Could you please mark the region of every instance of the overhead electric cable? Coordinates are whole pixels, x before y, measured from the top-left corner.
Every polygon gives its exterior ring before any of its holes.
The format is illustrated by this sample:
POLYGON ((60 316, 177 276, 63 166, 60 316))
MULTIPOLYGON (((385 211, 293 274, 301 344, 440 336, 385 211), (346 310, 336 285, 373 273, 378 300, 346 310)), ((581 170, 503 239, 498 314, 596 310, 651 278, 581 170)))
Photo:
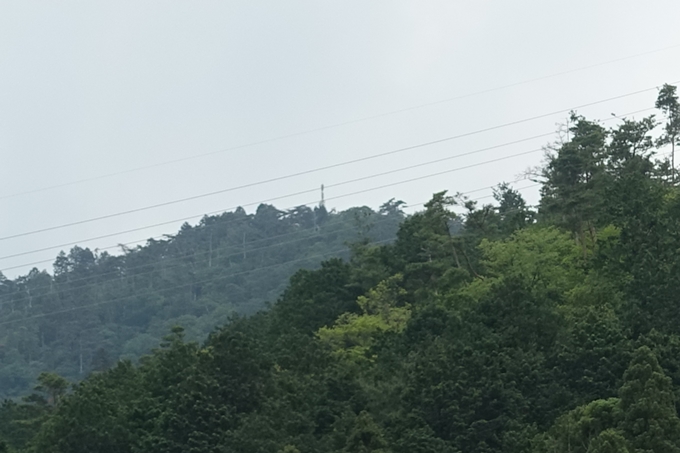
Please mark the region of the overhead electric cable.
MULTIPOLYGON (((231 244, 209 250, 196 251, 168 259, 163 260, 157 264, 165 265, 183 260, 216 254, 222 251, 232 249, 236 252, 225 255, 217 255, 215 259, 224 259, 242 256, 244 251, 241 245, 231 244)), ((252 253, 288 245, 306 240, 318 239, 334 235, 342 232, 351 231, 356 231, 356 226, 349 226, 338 229, 330 229, 329 231, 313 236, 306 236, 296 239, 255 248, 249 248, 245 249, 245 253, 252 253)), ((89 284, 58 290, 59 295, 73 291, 80 291, 98 285, 101 281, 102 277, 119 274, 119 269, 107 272, 101 273, 94 275, 68 280, 69 284, 85 282, 91 280, 101 280, 93 284, 89 284)), ((159 269, 155 269, 145 272, 136 273, 130 276, 135 278, 142 277, 156 273, 159 269)), ((148 263, 136 266, 126 267, 124 271, 128 272, 137 269, 150 267, 148 263)), ((287 234, 277 236, 281 237, 313 231, 315 228, 308 228, 287 234)), ((37 294, 33 293, 29 295, 34 299, 54 293, 52 289, 45 292, 37 294)), ((258 242, 267 242, 278 237, 276 236, 250 242, 248 245, 258 242)), ((6 297, 18 294, 24 294, 22 290, 15 291, 1 295, 6 297)), ((383 218, 376 221, 373 225, 379 225, 391 219, 383 218)), ((178 267, 174 265, 162 268, 165 270, 170 270, 178 267)), ((0 303, 0 307, 12 302, 0 303)))
POLYGON ((669 46, 598 63, 525 80, 457 96, 447 98, 436 101, 382 113, 302 131, 226 148, 219 150, 153 164, 69 182, 26 191, 7 195, 0 196, 0 200, 54 189, 121 175, 201 158, 236 150, 296 137, 380 118, 454 101, 489 93, 573 73, 656 53, 680 47, 680 44, 669 46))
MULTIPOLYGON (((195 257, 200 254, 208 254, 209 251, 195 252, 190 254, 171 259, 170 261, 174 260, 185 259, 189 257, 195 257)), ((258 251, 283 245, 288 243, 277 243, 255 249, 249 249, 247 252, 258 251)), ((219 279, 251 272, 255 272, 263 268, 257 268, 228 275, 218 278, 219 279)), ((57 293, 63 294, 73 290, 82 290, 84 286, 72 287, 74 288, 60 289, 57 293)), ((468 194, 496 187, 498 185, 493 185, 468 191, 461 194, 468 194)), ((86 277, 70 281, 69 283, 75 283, 80 281, 98 277, 107 274, 100 274, 96 276, 86 277)), ((539 186, 542 183, 537 183, 515 189, 519 191, 539 186)), ((493 197, 494 194, 473 198, 469 201, 477 201, 488 198, 493 197)), ((156 269, 151 271, 132 276, 137 277, 148 275, 158 271, 156 269)), ((278 263, 274 265, 264 267, 266 268, 282 266, 289 263, 278 263)), ((327 233, 332 234, 352 228, 345 228, 340 230, 332 230, 327 233)), ((307 257, 291 261, 291 262, 302 261, 314 258, 312 257, 307 257)), ((509 182, 514 183, 527 179, 526 176, 509 182)), ((30 295, 35 298, 50 294, 52 291, 46 293, 37 295, 30 295)), ((408 205, 411 207, 425 204, 427 201, 408 205)), ((538 206, 531 205, 527 205, 522 209, 538 208, 538 206)), ((179 286, 187 286, 193 284, 205 283, 204 282, 194 282, 181 285, 179 286)), ((4 303, 0 303, 0 307, 8 303, 15 303, 18 301, 8 301, 4 303)), ((14 294, 19 294, 21 290, 8 294, 4 296, 10 296, 14 294)), ((379 243, 389 242, 395 238, 377 242, 379 243)), ((154 293, 160 293, 168 289, 162 290, 154 290, 154 293)), ((239 252, 228 256, 239 255, 243 252, 239 252)), ((669 153, 659 154, 659 156, 669 155, 669 153)), ((80 308, 88 308, 86 307, 74 307, 74 309, 80 308)), ((516 211, 520 210, 511 210, 505 213, 516 211)), ((237 246, 227 246, 227 248, 232 248, 237 246)), ((86 285, 85 287, 96 285, 97 283, 91 285, 86 285)), ((296 242, 297 240, 287 242, 289 243, 296 242)), ((271 238, 265 238, 262 240, 273 239, 271 238)), ((93 305, 101 305, 101 302, 93 305)), ((464 213, 457 213, 460 215, 464 215, 464 213)), ((298 232, 305 231, 300 229, 298 232)), ((308 237, 301 239, 310 239, 308 237)), ((141 268, 146 266, 137 266, 141 268)), ((387 221, 387 218, 382 221, 387 221)), ((212 252, 219 250, 215 249, 212 252)), ((330 253, 337 253, 335 252, 327 252, 330 253)), ((134 297, 132 295, 128 297, 134 297)), ((68 309, 72 311, 73 309, 68 309)))
MULTIPOLYGON (((530 137, 475 150, 426 162, 416 164, 358 178, 341 182, 335 184, 325 185, 326 188, 330 188, 353 183, 373 178, 408 170, 415 168, 434 164, 491 150, 547 136, 553 135, 555 131, 530 137)), ((0 260, 3 260, 63 247, 75 244, 78 242, 69 242, 71 243, 62 244, 4 256, 0 256, 0 260)), ((285 198, 318 191, 318 188, 314 188, 305 191, 283 196, 278 198, 285 198)), ((276 199, 268 199, 263 201, 242 205, 240 207, 256 205, 265 202, 275 201, 276 199)), ((101 239, 103 237, 98 237, 77 241, 80 242, 97 239, 101 239)), ((233 207, 225 210, 228 211, 237 207, 233 207)))
MULTIPOLYGON (((54 314, 58 314, 102 305, 139 296, 143 296, 157 294, 187 286, 206 283, 231 277, 247 274, 258 271, 280 267, 291 263, 305 261, 330 255, 340 253, 344 253, 349 250, 345 247, 343 249, 312 256, 300 258, 282 263, 279 263, 238 272, 202 281, 186 283, 172 287, 159 290, 144 291, 142 294, 134 294, 100 302, 37 315, 22 319, 13 320, 6 322, 0 323, 2 325, 18 322, 35 318, 39 318, 54 314)), ((99 282, 90 285, 73 287, 57 291, 60 295, 75 290, 83 290, 84 288, 91 287, 99 283, 99 282)), ((370 242, 368 244, 377 245, 393 241, 396 237, 384 240, 370 242)), ((52 291, 43 294, 31 295, 32 298, 38 298, 52 293, 52 291)), ((248 251, 255 251, 277 246, 282 244, 272 245, 248 251)), ((136 277, 147 275, 157 271, 152 271, 144 273, 131 276, 136 277)), ((0 303, 0 307, 10 303, 15 303, 18 301, 8 301, 0 303)), ((495 187, 490 185, 489 187, 476 189, 468 193, 495 187)), ((76 279, 68 283, 75 283, 84 279, 76 279)), ((475 200, 488 198, 488 196, 472 199, 475 200)), ((337 231, 329 231, 329 234, 337 233, 337 231)), ((17 291, 13 293, 4 296, 21 293, 17 291)), ((94 277, 101 277, 100 275, 94 277)))
MULTIPOLYGON (((194 252, 164 260, 163 264, 189 258, 194 258, 200 255, 206 255, 218 252, 225 249, 238 249, 239 251, 227 256, 239 256, 243 253, 240 245, 228 245, 223 247, 218 247, 214 249, 198 252, 194 252)), ((310 228, 272 237, 264 238, 247 244, 250 245, 260 242, 265 242, 274 239, 311 231, 314 228, 310 228)), ((247 249, 247 252, 254 252, 276 247, 296 242, 300 240, 311 239, 310 237, 304 237, 299 239, 283 243, 279 243, 253 249, 247 249)), ((117 273, 117 270, 112 272, 85 277, 73 280, 68 280, 71 284, 83 281, 100 278, 107 275, 117 273)), ((495 188, 499 184, 475 189, 460 193, 461 195, 465 195, 481 191, 495 188)), ((330 235, 349 230, 354 228, 344 228, 337 230, 330 230, 326 234, 330 235)), ((515 189, 519 191, 539 186, 542 183, 537 183, 515 189)), ((495 196, 493 194, 471 199, 470 201, 477 201, 495 196)), ((59 294, 83 288, 81 286, 65 290, 63 289, 59 290, 59 294)), ((529 177, 522 177, 508 182, 511 184, 522 181, 527 180, 529 177)), ((135 277, 144 276, 158 271, 153 269, 152 271, 136 274, 135 277)), ((149 266, 147 264, 125 269, 128 271, 149 266)), ((407 207, 423 205, 427 202, 419 202, 421 203, 408 204, 407 207)), ((11 293, 5 294, 5 296, 22 293, 21 289, 11 293)), ((53 292, 50 291, 44 294, 30 295, 36 298, 53 292)), ((37 264, 52 261, 50 260, 46 260, 31 264, 37 264)), ((538 206, 527 205, 526 208, 537 208, 538 206)), ((389 220, 387 219, 376 221, 376 224, 389 220)), ((667 153, 658 155, 661 156, 669 154, 667 153)), ((218 258, 225 258, 224 255, 218 258)), ((0 303, 0 306, 5 305, 0 303)))
MULTIPOLYGON (((68 308, 47 313, 43 313, 19 319, 2 322, 0 322, 0 326, 34 319, 86 309, 124 300, 176 290, 187 286, 212 282, 253 272, 274 268, 293 263, 307 261, 316 258, 322 258, 326 256, 346 252, 346 248, 302 258, 249 270, 221 276, 204 280, 167 287, 162 290, 152 290, 112 299, 107 300, 91 304, 68 308)), ((391 238, 386 240, 377 241, 370 244, 377 244, 386 243, 395 239, 391 238)))
POLYGON ((402 152, 449 141, 527 122, 561 113, 567 112, 647 92, 657 88, 653 87, 592 102, 560 110, 494 126, 419 144, 365 157, 308 170, 266 180, 212 192, 170 201, 148 206, 63 224, 11 235, 0 237, 0 241, 12 239, 65 228, 134 213, 205 197, 240 189, 282 180, 361 162, 402 152))
MULTIPOLYGON (((489 164, 538 152, 543 151, 543 147, 531 150, 513 154, 506 156, 481 162, 421 176, 386 184, 379 186, 325 198, 327 201, 344 198, 385 188, 417 181, 458 171, 489 164)), ((124 233, 137 231, 149 228, 192 219, 198 217, 222 212, 241 207, 246 207, 256 204, 260 204, 263 202, 254 202, 256 203, 245 204, 223 210, 215 211, 197 216, 192 216, 147 226, 101 236, 100 238, 119 235, 124 233)), ((303 191, 266 200, 264 202, 271 201, 296 195, 312 192, 319 189, 312 189, 303 191)), ((1 270, 5 271, 27 266, 25 265, 8 267, 1 270)), ((358 181, 370 178, 369 177, 357 178, 358 181)), ((344 182, 332 186, 345 184, 348 182, 344 182)), ((313 203, 313 202, 303 203, 302 205, 313 203)), ((36 263, 30 263, 29 265, 36 263)))
MULTIPOLYGON (((495 162, 499 160, 503 160, 511 157, 515 157, 530 153, 541 151, 542 147, 528 152, 524 152, 486 162, 478 163, 441 172, 434 174, 434 176, 455 171, 466 169, 473 167, 495 162)), ((52 262, 52 258, 49 259, 37 261, 0 269, 1 272, 34 265, 52 262)), ((143 229, 150 228, 148 227, 137 228, 137 229, 114 233, 84 240, 79 242, 84 242, 90 240, 100 239, 143 229)), ((327 186, 328 187, 334 187, 370 178, 368 177, 363 177, 355 180, 345 181, 327 186)), ((273 200, 269 199, 239 206, 242 207, 247 207, 273 200)), ((236 207, 233 207, 226 209, 199 215, 202 216, 228 211, 232 209, 236 209, 236 207)), ((199 216, 192 216, 192 217, 173 220, 165 223, 174 223, 195 218, 199 216)), ((326 199, 335 199, 353 195, 351 194, 345 194, 326 199)), ((120 243, 112 246, 99 249, 102 250, 119 247, 120 243)), ((239 219, 228 222, 226 222, 222 225, 239 222, 243 221, 239 219)), ((378 189, 385 186, 373 189, 368 189, 361 192, 365 192, 378 189)), ((428 175, 424 177, 415 178, 414 180, 418 180, 426 178, 428 175)), ((0 259, 10 258, 11 256, 0 257, 0 259)), ((400 184, 400 182, 388 185, 388 186, 400 184)), ((309 202, 301 205, 306 205, 314 202, 309 202)), ((409 168, 404 168, 399 171, 408 169, 409 168)), ((485 189, 487 189, 495 186, 490 186, 485 189)), ((311 191, 315 191, 318 189, 313 189, 311 191)), ((131 242, 142 242, 140 241, 133 241, 131 242)), ((69 243, 67 245, 71 245, 74 243, 69 243)), ((377 175, 379 176, 383 174, 382 173, 377 175)), ((36 250, 39 251, 46 251, 44 250, 36 250)), ((483 188, 476 190, 483 190, 483 188)), ((294 208, 293 206, 288 209, 294 208)), ((52 247, 47 249, 48 250, 54 247, 52 247)), ((20 256, 19 254, 14 256, 20 256)), ((305 191, 305 193, 310 191, 305 191)))
MULTIPOLYGON (((315 192, 317 188, 260 201, 211 212, 207 214, 203 214, 177 219, 162 223, 109 234, 36 250, 0 257, 0 260, 16 257, 62 247, 88 241, 110 237, 172 223, 193 219, 202 216, 227 211, 241 207, 247 207, 280 199, 307 193, 315 192)), ((431 161, 391 170, 325 186, 329 188, 344 185, 419 167, 477 153, 528 140, 534 138, 554 134, 549 133, 494 146, 431 161)), ((543 147, 529 151, 515 154, 487 161, 432 174, 417 178, 377 187, 362 191, 329 198, 330 199, 340 198, 396 185, 456 171, 483 165, 543 150, 543 147)), ((4 268, 0 272, 53 261, 50 259, 4 268)), ((621 116, 605 118, 602 122, 653 109, 649 108, 627 113, 621 116)), ((314 201, 303 203, 304 206, 315 202, 314 201)), ((102 249, 118 247, 117 245, 102 249)), ((131 242, 140 242, 144 240, 139 240, 131 242)))
MULTIPOLYGON (((177 261, 204 255, 208 255, 230 249, 235 249, 239 251, 229 255, 216 257, 222 259, 234 256, 240 256, 243 252, 242 245, 225 245, 214 249, 197 252, 197 251, 163 260, 162 264, 166 264, 177 261)), ((264 238, 254 241, 248 243, 249 246, 261 242, 265 242, 284 237, 286 237, 315 230, 316 228, 312 227, 285 234, 264 238)), ((251 253, 277 247, 288 244, 307 239, 314 239, 311 237, 307 236, 302 238, 282 243, 278 243, 256 248, 248 248, 246 252, 251 253)), ((99 279, 108 275, 118 274, 117 270, 69 280, 69 284, 78 283, 89 280, 99 279)), ((339 232, 353 230, 354 226, 338 229, 332 229, 322 234, 314 236, 317 237, 336 234, 339 232)), ((464 195, 494 188, 498 185, 493 185, 459 193, 464 195)), ((126 272, 137 269, 148 267, 148 263, 136 266, 126 267, 126 272)), ((64 289, 59 290, 60 294, 74 290, 79 290, 83 288, 81 285, 73 288, 64 290, 64 289)), ((154 270, 136 274, 133 276, 138 277, 148 275, 158 271, 154 270)), ((22 293, 22 289, 5 294, 2 296, 6 297, 22 293)), ((381 224, 390 220, 389 218, 383 218, 377 220, 373 225, 381 224)), ((31 294, 31 297, 36 298, 52 293, 52 290, 42 294, 31 294)), ((524 177, 508 182, 511 184, 528 179, 524 177)), ((422 201, 421 203, 409 204, 409 207, 426 204, 422 201)), ((472 199, 472 201, 488 198, 490 196, 485 196, 472 199)), ((522 190, 525 188, 517 188, 516 190, 522 190)), ((52 260, 45 260, 41 262, 48 262, 52 260)), ((0 302, 0 306, 5 305, 0 302)))

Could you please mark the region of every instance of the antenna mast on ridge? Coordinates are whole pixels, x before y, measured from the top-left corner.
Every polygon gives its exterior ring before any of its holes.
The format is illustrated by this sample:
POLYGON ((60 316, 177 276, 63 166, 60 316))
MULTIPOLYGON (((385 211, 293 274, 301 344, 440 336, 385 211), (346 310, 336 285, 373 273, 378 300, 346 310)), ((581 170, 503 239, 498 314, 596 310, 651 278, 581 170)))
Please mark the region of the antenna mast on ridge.
POLYGON ((319 204, 319 207, 325 207, 324 187, 324 186, 322 183, 321 188, 321 200, 319 204))

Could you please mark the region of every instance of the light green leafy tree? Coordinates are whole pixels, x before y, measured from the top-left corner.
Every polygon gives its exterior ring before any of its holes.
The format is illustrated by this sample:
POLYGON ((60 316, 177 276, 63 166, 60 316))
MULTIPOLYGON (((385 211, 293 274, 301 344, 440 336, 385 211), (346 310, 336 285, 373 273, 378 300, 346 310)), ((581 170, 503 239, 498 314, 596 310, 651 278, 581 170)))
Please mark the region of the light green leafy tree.
POLYGON ((360 296, 357 301, 361 310, 361 314, 351 313, 346 313, 340 316, 333 326, 320 328, 317 334, 320 340, 331 347, 335 355, 349 361, 356 362, 371 360, 367 355, 377 335, 386 332, 401 332, 405 327, 411 313, 409 305, 399 306, 399 298, 406 292, 399 286, 402 276, 398 274, 380 283, 377 287, 369 291, 366 296, 360 296))
POLYGON ((486 272, 485 278, 474 281, 467 290, 476 299, 487 293, 494 284, 507 280, 521 281, 537 295, 562 294, 574 288, 584 277, 578 246, 571 237, 555 228, 550 227, 519 230, 507 240, 494 242, 485 240, 480 245, 484 258, 482 262, 486 272))

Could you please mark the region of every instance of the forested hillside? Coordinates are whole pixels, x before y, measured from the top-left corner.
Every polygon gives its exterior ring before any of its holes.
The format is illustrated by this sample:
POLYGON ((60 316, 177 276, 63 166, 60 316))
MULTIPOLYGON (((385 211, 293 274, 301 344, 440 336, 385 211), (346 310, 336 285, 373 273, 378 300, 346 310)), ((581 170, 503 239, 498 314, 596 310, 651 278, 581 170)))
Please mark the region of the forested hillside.
POLYGON ((114 254, 74 246, 68 254, 62 253, 55 259, 53 273, 34 269, 27 275, 11 280, 0 277, 0 399, 31 392, 40 371, 53 371, 75 382, 93 371, 105 370, 119 359, 135 360, 155 348, 173 325, 183 325, 188 338, 203 341, 216 326, 224 324, 234 314, 252 314, 263 308, 267 301, 275 301, 285 287, 290 276, 298 269, 317 267, 323 259, 348 256, 348 244, 364 241, 392 241, 403 217, 399 202, 389 201, 377 213, 368 208, 356 208, 341 212, 327 212, 324 206, 313 208, 303 206, 284 212, 270 205, 261 205, 253 215, 241 209, 215 216, 205 216, 197 226, 184 225, 177 234, 114 254))
MULTIPOLYGON (((659 117, 624 121, 610 129, 573 113, 568 136, 553 146, 538 177, 542 182, 540 206, 532 210, 518 192, 503 184, 496 190, 496 205, 480 205, 443 192, 435 194, 422 211, 404 218, 392 243, 375 243, 383 235, 354 244, 350 257, 325 260, 319 269, 297 271, 273 307, 232 320, 200 343, 192 341, 204 305, 232 299, 227 286, 189 285, 193 319, 176 316, 178 290, 136 306, 153 307, 126 319, 129 303, 112 303, 81 322, 94 318, 168 333, 162 343, 137 366, 127 360, 104 364, 74 387, 56 374, 41 374, 36 391, 22 402, 6 402, 0 411, 0 432, 6 450, 35 452, 258 453, 380 452, 385 453, 665 453, 680 452, 680 304, 680 189, 666 153, 679 140, 680 112, 674 87, 664 86, 657 102, 659 117), (156 321, 160 314, 185 328, 156 321), (455 204, 467 211, 462 217, 452 212, 455 204)), ((163 274, 163 250, 184 234, 204 238, 185 242, 207 250, 204 226, 184 230, 172 241, 151 244, 122 258, 96 258, 97 268, 112 269, 117 261, 133 257, 158 272, 157 281, 118 275, 129 296, 177 284, 194 275, 163 274)), ((66 267, 51 279, 42 273, 30 279, 78 289, 62 276, 76 277, 75 255, 57 260, 66 267)), ((23 298, 14 311, 28 310, 45 302, 23 298)), ((210 274, 212 267, 204 260, 195 269, 210 274)), ((4 307, 6 320, 13 316, 11 304, 4 307)), ((274 286, 256 300, 272 296, 274 286)), ((258 276, 245 287, 258 286, 258 276)), ((393 202, 384 211, 399 210, 393 202)))

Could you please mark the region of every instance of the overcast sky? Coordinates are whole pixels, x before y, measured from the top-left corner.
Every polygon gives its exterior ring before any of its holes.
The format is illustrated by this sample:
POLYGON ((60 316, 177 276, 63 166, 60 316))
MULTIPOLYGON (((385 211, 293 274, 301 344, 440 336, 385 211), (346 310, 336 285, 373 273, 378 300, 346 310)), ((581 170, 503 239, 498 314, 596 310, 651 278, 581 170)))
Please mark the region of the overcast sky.
MULTIPOLYGON (((420 1, 129 1, 4 1, 0 8, 0 238, 231 188, 467 133, 680 81, 680 1, 420 1)), ((370 189, 540 148, 552 139, 546 136, 472 155, 333 187, 343 182, 555 131, 568 114, 558 114, 354 164, 103 220, 0 241, 0 268, 8 278, 27 273, 33 266, 51 271, 58 248, 8 259, 2 257, 68 243, 100 249, 177 231, 183 218, 230 209, 242 204, 251 213, 260 201, 271 200, 280 209, 317 202, 321 183, 326 185, 327 206, 339 209, 360 205, 376 207, 393 197, 416 206, 438 191, 465 192, 516 179, 525 168, 541 163, 540 152, 375 190, 370 189), (91 238, 160 223, 164 225, 96 240, 91 238)), ((578 110, 593 120, 652 107, 657 93, 653 90, 578 110)), ((522 189, 531 204, 537 201, 536 188, 522 189)), ((469 194, 474 198, 490 194, 489 189, 469 194)), ((522 180, 514 185, 520 189, 532 183, 522 180)))

